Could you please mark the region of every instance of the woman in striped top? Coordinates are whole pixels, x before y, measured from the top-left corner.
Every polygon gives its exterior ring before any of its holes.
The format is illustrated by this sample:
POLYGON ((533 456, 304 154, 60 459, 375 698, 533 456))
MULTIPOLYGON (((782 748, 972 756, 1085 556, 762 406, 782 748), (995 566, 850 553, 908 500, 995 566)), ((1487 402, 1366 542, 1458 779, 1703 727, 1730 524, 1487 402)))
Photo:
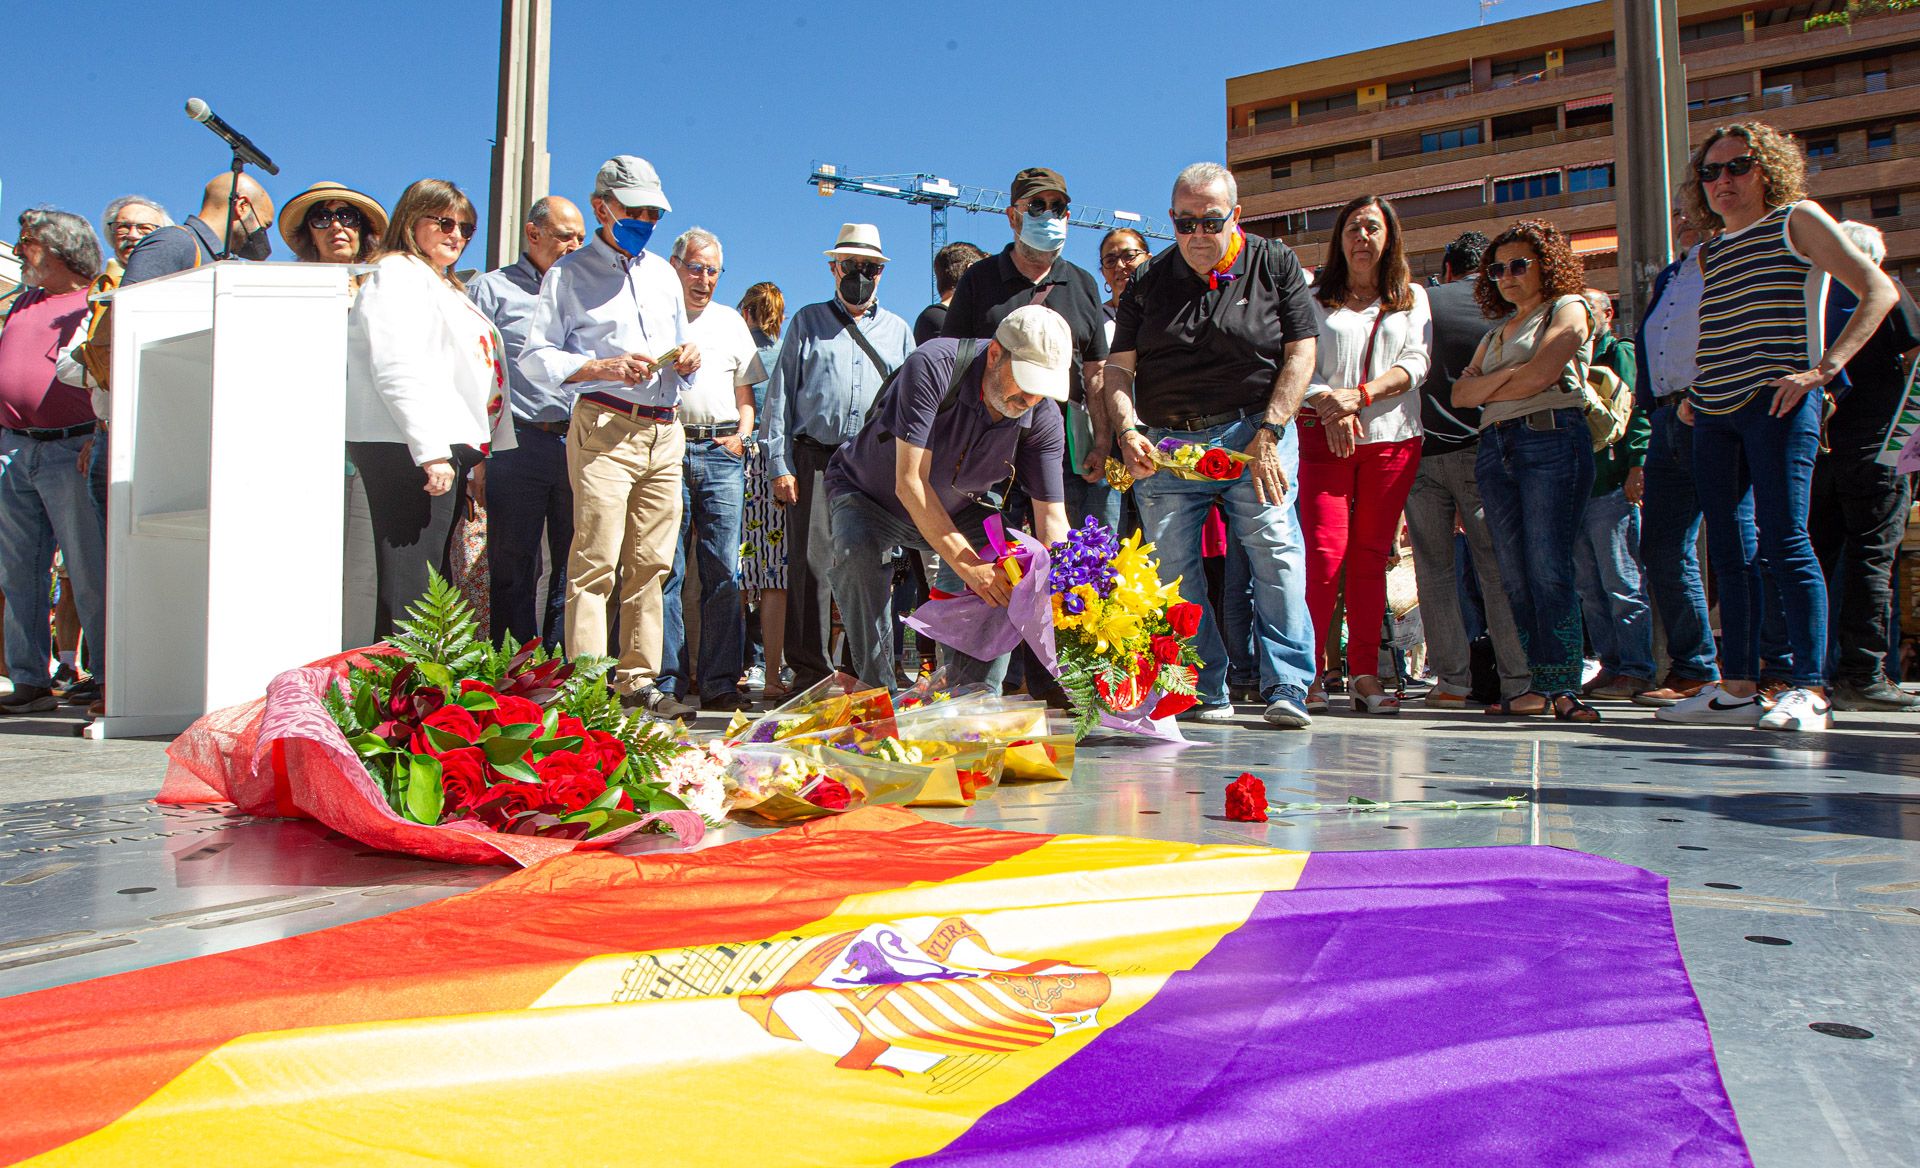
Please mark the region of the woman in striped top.
POLYGON ((1832 724, 1823 683, 1827 620, 1825 583, 1807 532, 1807 508, 1825 401, 1823 389, 1870 336, 1897 298, 1889 279, 1852 245, 1827 213, 1804 195, 1804 158, 1793 139, 1761 123, 1717 128, 1698 151, 1686 187, 1690 220, 1723 233, 1703 246, 1698 375, 1680 416, 1695 426, 1694 463, 1722 611, 1721 683, 1659 713, 1666 720, 1742 724, 1789 730, 1825 730, 1832 724), (1758 693, 1756 645, 1762 615, 1760 563, 1763 558, 1777 581, 1787 625, 1791 687, 1769 703, 1758 693), (1846 329, 1821 353, 1821 309, 1829 275, 1856 293, 1861 305, 1846 329), (1742 539, 1737 513, 1750 497, 1759 540, 1742 539))

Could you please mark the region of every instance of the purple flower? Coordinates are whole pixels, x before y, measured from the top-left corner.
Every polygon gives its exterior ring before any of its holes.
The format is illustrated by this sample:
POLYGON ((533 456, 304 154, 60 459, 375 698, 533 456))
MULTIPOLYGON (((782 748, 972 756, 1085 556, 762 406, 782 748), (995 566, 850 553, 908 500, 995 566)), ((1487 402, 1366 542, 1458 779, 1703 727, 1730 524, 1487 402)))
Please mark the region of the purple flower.
POLYGON ((1171 454, 1185 444, 1182 440, 1174 437, 1162 438, 1157 445, 1157 449, 1164 453, 1171 454))
POLYGON ((1078 594, 1069 592, 1062 596, 1062 610, 1070 615, 1078 615, 1085 610, 1085 600, 1078 594))

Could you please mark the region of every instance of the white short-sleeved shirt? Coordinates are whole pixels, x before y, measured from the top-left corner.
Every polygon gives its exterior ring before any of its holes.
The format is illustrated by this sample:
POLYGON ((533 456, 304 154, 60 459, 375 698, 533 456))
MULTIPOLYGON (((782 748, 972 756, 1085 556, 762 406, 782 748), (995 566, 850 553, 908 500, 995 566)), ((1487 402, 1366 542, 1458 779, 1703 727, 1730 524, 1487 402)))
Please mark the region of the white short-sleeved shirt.
POLYGON ((738 311, 715 301, 686 325, 687 339, 698 347, 702 364, 683 387, 679 410, 680 421, 692 425, 711 425, 734 422, 740 418, 734 389, 766 380, 767 375, 748 326, 738 311))

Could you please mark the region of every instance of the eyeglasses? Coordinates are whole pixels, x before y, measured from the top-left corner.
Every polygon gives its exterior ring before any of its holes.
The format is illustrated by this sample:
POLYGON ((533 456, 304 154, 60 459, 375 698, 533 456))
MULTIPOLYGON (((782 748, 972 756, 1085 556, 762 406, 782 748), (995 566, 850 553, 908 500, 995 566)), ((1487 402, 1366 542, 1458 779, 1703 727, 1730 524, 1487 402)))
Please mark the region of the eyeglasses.
POLYGON ((1102 256, 1101 263, 1103 267, 1117 266, 1135 262, 1146 257, 1148 253, 1140 249, 1121 249, 1102 256))
POLYGON ((1488 278, 1497 281, 1510 274, 1513 279, 1523 278, 1534 262, 1522 256, 1503 263, 1490 261, 1484 268, 1488 278))
POLYGON ((696 277, 704 277, 710 275, 716 277, 722 273, 723 268, 719 266, 694 263, 687 263, 683 261, 676 261, 683 270, 696 277))
POLYGON ((879 262, 867 261, 841 260, 841 266, 842 274, 858 274, 870 277, 877 278, 882 274, 885 268, 885 264, 879 262))
POLYGON ((443 233, 451 235, 457 231, 463 239, 471 240, 475 233, 476 225, 471 222, 459 221, 449 217, 421 216, 418 221, 435 225, 443 233))
POLYGON ((364 225, 365 219, 360 211, 350 206, 329 210, 317 207, 309 211, 305 219, 305 227, 314 230, 324 230, 337 223, 340 227, 352 230, 360 230, 364 225))
POLYGON ((1204 217, 1176 216, 1171 219, 1177 233, 1183 235, 1192 235, 1198 230, 1210 235, 1220 235, 1231 220, 1231 216, 1210 216, 1204 217))
POLYGON ((1032 198, 1027 201, 1024 210, 1029 216, 1058 218, 1067 216, 1071 207, 1067 200, 1056 200, 1050 201, 1038 198, 1032 198))
POLYGON ((112 220, 107 225, 111 233, 128 233, 143 237, 158 229, 159 224, 122 220, 112 220))
POLYGON ((1716 181, 1723 171, 1730 176, 1737 178, 1747 175, 1759 161, 1754 155, 1743 155, 1725 162, 1707 163, 1697 167, 1696 172, 1703 185, 1716 181))

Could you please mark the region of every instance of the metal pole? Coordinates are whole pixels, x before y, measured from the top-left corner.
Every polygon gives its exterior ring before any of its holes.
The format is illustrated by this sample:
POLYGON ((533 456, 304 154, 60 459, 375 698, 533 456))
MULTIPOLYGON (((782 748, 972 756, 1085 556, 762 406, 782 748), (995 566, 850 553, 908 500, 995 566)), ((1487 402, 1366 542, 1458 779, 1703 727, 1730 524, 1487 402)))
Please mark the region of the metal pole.
POLYGON ((546 149, 551 0, 503 0, 496 132, 490 176, 487 257, 490 268, 512 262, 518 256, 521 222, 534 201, 548 193, 549 157, 546 149))
POLYGON ((1636 326, 1654 277, 1671 259, 1670 215, 1675 168, 1672 163, 1676 146, 1685 157, 1685 76, 1679 61, 1677 0, 1614 0, 1616 47, 1615 121, 1616 195, 1620 266, 1618 330, 1626 334, 1636 326), (1670 140, 1674 133, 1681 135, 1678 144, 1670 140))

